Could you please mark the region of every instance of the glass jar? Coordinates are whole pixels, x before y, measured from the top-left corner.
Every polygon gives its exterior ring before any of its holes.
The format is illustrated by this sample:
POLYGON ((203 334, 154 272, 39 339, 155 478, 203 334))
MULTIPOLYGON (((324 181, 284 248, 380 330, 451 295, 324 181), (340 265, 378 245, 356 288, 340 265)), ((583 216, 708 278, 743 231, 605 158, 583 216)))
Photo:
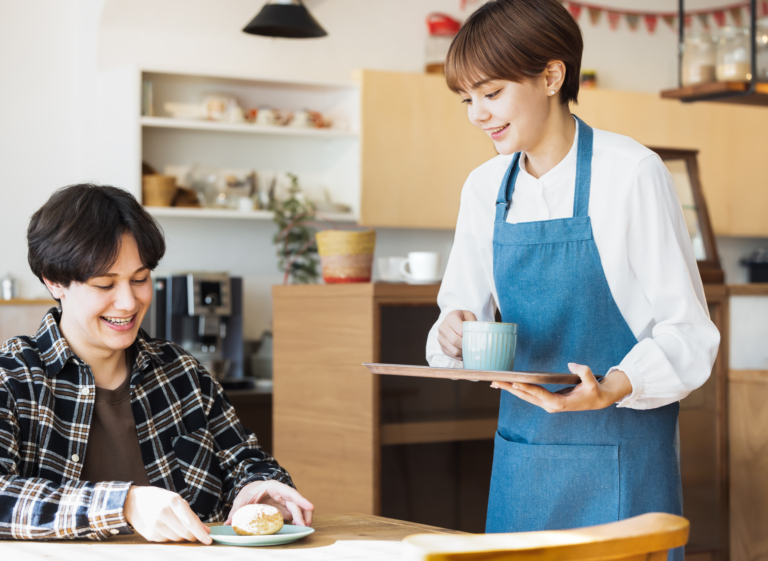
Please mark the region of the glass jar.
POLYGON ((716 77, 718 81, 747 81, 751 79, 750 38, 749 29, 745 27, 725 26, 720 31, 718 35, 716 77))
POLYGON ((757 21, 756 51, 757 77, 758 81, 768 82, 768 17, 764 17, 757 21))
POLYGON ((716 44, 712 34, 705 32, 687 34, 685 40, 682 61, 682 85, 686 86, 690 85, 706 83, 715 81, 716 53, 716 44))

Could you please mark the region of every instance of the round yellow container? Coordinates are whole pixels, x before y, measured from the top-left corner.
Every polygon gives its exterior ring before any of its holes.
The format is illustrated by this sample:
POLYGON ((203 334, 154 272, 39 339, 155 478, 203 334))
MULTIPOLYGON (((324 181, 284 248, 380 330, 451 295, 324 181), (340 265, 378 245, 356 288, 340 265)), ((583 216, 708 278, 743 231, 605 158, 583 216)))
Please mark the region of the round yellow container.
POLYGON ((316 233, 316 237, 322 268, 323 277, 326 283, 337 283, 370 282, 375 245, 376 235, 374 229, 360 232, 337 230, 327 230, 316 233))

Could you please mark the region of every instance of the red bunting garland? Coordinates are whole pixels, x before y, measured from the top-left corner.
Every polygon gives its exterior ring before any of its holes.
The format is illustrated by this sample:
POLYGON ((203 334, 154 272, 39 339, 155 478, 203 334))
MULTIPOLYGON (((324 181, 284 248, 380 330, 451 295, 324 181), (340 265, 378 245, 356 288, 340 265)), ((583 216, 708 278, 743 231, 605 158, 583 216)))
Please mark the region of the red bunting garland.
MULTIPOLYGON (((599 24, 603 11, 607 14, 608 24, 612 30, 618 29, 622 18, 626 23, 628 28, 633 31, 637 31, 641 18, 648 33, 655 33, 659 18, 672 30, 676 32, 678 12, 651 12, 632 10, 622 10, 589 3, 560 0, 567 8, 577 22, 585 8, 587 10, 591 24, 595 25, 599 24)), ((704 29, 710 29, 712 20, 719 28, 729 24, 729 20, 736 25, 743 25, 744 20, 743 12, 749 13, 750 3, 745 0, 737 3, 701 10, 687 11, 685 17, 685 26, 691 28, 694 16, 704 29)), ((768 16, 768 0, 758 0, 758 12, 760 17, 768 16)), ((478 0, 459 0, 463 3, 475 2, 478 0)))

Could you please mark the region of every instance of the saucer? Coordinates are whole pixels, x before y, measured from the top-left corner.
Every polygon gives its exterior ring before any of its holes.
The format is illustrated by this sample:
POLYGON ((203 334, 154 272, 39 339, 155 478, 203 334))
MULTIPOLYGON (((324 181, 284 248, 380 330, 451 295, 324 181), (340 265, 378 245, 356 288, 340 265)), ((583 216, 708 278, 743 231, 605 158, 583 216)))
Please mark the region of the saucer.
POLYGON ((443 281, 441 277, 430 279, 406 279, 405 282, 412 285, 420 285, 437 284, 443 281))

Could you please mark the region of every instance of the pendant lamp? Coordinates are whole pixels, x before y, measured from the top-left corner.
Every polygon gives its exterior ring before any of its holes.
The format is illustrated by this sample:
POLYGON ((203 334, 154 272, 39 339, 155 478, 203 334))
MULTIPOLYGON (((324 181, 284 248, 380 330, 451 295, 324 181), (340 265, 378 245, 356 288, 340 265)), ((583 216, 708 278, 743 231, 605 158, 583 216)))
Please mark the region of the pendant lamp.
POLYGON ((328 36, 326 32, 309 12, 301 0, 272 0, 263 6, 261 10, 242 31, 246 33, 271 37, 298 38, 314 38, 328 36))

